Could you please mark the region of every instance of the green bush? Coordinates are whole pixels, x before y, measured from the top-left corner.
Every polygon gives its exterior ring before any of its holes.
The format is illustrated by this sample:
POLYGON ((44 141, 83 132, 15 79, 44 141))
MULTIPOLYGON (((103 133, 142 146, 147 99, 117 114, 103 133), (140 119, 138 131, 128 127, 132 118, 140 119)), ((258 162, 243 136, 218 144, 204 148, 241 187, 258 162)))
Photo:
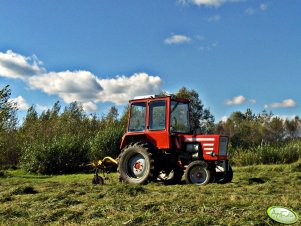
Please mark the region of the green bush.
POLYGON ((108 126, 106 127, 102 130, 98 132, 93 140, 92 139, 91 146, 91 150, 90 159, 92 160, 96 160, 104 158, 106 156, 110 156, 114 158, 115 158, 119 155, 120 151, 119 147, 121 142, 122 137, 125 131, 124 127, 121 125, 116 124, 118 125, 108 126))
POLYGON ((26 147, 21 160, 21 165, 24 170, 31 172, 35 172, 45 174, 72 173, 76 172, 80 170, 80 165, 88 163, 89 146, 82 142, 82 140, 77 137, 73 136, 63 136, 63 137, 54 139, 48 143, 34 143, 27 147, 26 147))
POLYGON ((231 160, 234 165, 241 166, 260 164, 280 164, 291 163, 295 162, 299 160, 301 156, 301 140, 294 140, 292 141, 288 141, 283 143, 279 143, 275 145, 267 145, 259 146, 255 148, 244 149, 240 148, 230 150, 231 160))

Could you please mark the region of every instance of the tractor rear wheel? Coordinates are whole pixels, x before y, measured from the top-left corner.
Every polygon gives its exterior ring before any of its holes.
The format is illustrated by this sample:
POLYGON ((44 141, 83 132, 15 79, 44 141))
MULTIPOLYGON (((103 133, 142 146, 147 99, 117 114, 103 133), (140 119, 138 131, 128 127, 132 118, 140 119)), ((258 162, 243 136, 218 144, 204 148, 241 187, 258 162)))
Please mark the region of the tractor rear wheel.
POLYGON ((154 179, 154 161, 152 153, 148 150, 148 146, 145 144, 140 144, 136 143, 125 148, 122 152, 119 157, 118 171, 120 175, 120 179, 125 182, 135 184, 145 184, 154 179))
POLYGON ((192 161, 188 166, 185 172, 185 179, 187 184, 192 184, 201 185, 199 186, 205 185, 209 183, 211 178, 211 172, 208 168, 208 164, 206 162, 202 161, 192 161))

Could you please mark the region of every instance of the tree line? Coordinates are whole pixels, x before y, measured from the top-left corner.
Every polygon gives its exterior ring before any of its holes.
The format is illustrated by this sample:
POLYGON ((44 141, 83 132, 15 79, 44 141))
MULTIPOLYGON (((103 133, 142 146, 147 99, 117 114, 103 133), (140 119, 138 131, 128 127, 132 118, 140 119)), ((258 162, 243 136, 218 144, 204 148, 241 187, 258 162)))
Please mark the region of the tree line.
MULTIPOLYGON (((128 107, 125 108, 123 113, 120 116, 117 107, 111 107, 108 113, 99 117, 95 115, 87 114, 79 103, 75 102, 72 103, 62 109, 59 101, 55 102, 51 108, 38 114, 34 105, 29 108, 22 123, 18 126, 17 109, 16 103, 10 101, 11 90, 8 85, 0 89, 0 168, 17 165, 28 171, 48 174, 67 173, 72 173, 82 170, 86 164, 107 156, 117 157, 120 151, 119 146, 122 136, 125 132, 127 123, 128 107)), ((296 139, 300 133, 300 120, 297 116, 293 119, 282 119, 264 111, 256 115, 249 109, 245 112, 235 112, 225 121, 214 123, 214 118, 209 109, 204 107, 197 92, 183 87, 176 94, 177 97, 186 98, 190 99, 192 111, 190 117, 193 131, 200 127, 201 133, 215 133, 230 136, 230 147, 237 149, 242 148, 247 149, 261 145, 276 145, 287 140, 296 139)), ((163 93, 160 95, 167 95, 163 93)))

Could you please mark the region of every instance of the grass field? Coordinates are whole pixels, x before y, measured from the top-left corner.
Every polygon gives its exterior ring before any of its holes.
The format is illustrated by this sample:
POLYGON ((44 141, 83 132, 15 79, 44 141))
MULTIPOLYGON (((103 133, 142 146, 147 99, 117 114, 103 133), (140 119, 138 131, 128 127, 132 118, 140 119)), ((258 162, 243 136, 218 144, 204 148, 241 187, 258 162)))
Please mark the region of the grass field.
MULTIPOLYGON (((124 225, 278 225, 269 219, 266 213, 267 208, 273 205, 279 205, 291 208, 301 216, 301 161, 287 165, 262 165, 243 167, 234 167, 234 178, 232 183, 226 184, 210 184, 203 187, 199 187, 192 185, 165 185, 158 183, 152 183, 144 186, 130 185, 119 183, 117 174, 110 174, 105 186, 91 184, 92 174, 79 174, 52 176, 47 176, 25 173, 20 170, 0 171, 0 225, 124 225)), ((301 220, 295 225, 301 224, 301 220)))

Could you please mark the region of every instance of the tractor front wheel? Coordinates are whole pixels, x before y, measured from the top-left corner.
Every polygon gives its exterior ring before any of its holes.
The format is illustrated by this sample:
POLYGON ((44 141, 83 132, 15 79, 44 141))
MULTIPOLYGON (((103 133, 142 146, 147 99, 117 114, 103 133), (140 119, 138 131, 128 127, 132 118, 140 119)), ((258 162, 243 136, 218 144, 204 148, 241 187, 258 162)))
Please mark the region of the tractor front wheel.
POLYGON ((208 166, 206 162, 202 161, 192 161, 188 166, 185 172, 185 179, 187 184, 192 184, 201 185, 199 186, 205 185, 209 183, 211 178, 211 172, 208 168, 208 166))
POLYGON ((120 175, 120 179, 125 182, 135 184, 145 184, 150 181, 154 179, 154 160, 151 152, 149 152, 147 145, 139 144, 131 145, 124 149, 119 158, 118 171, 120 175))

